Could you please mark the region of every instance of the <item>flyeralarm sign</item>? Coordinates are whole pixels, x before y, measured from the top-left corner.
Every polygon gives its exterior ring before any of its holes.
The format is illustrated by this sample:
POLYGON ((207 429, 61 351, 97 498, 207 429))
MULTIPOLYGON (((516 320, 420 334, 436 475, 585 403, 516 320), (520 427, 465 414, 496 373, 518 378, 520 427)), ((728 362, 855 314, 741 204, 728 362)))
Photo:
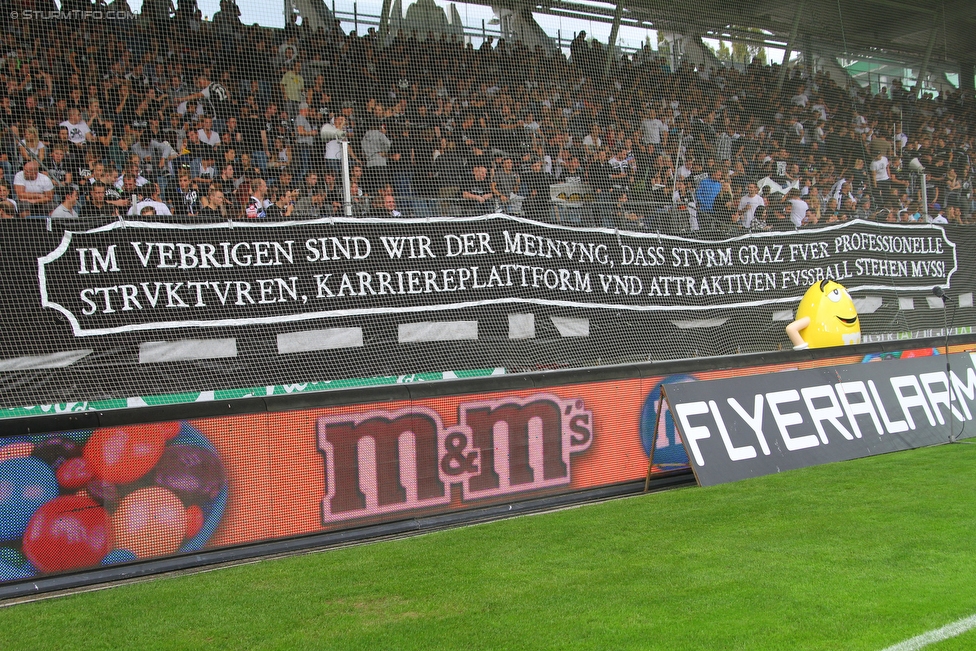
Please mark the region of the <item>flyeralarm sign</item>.
POLYGON ((947 374, 945 356, 904 359, 759 375, 720 380, 665 384, 663 390, 699 484, 707 486, 803 467, 932 445, 976 434, 976 424, 971 423, 976 413, 976 369, 969 353, 950 356, 951 368, 947 374))

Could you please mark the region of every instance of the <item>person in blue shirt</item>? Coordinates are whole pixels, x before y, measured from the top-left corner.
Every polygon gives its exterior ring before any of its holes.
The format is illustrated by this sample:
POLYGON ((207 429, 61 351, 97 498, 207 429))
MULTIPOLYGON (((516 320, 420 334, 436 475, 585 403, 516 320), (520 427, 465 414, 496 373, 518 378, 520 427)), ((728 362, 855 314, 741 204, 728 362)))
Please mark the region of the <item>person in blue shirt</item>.
POLYGON ((722 171, 719 169, 713 169, 710 176, 702 179, 699 183, 696 190, 696 206, 698 213, 699 222, 705 225, 713 225, 715 221, 715 200, 721 190, 722 171))

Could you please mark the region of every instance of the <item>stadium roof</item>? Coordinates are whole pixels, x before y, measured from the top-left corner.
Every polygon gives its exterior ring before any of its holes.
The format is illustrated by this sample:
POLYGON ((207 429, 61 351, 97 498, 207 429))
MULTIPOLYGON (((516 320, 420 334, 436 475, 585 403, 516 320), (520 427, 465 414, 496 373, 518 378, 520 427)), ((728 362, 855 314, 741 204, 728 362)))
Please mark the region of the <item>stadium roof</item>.
MULTIPOLYGON (((682 33, 695 32, 706 35, 787 42, 799 10, 797 42, 793 44, 793 50, 803 50, 805 38, 811 47, 860 56, 875 54, 922 60, 931 49, 931 61, 971 62, 976 55, 976 4, 971 0, 697 0, 693 2, 675 2, 671 0, 623 0, 622 22, 682 33)), ((532 5, 534 11, 565 16, 613 16, 615 3, 586 0, 545 0, 525 4, 520 0, 474 0, 489 5, 532 5)))

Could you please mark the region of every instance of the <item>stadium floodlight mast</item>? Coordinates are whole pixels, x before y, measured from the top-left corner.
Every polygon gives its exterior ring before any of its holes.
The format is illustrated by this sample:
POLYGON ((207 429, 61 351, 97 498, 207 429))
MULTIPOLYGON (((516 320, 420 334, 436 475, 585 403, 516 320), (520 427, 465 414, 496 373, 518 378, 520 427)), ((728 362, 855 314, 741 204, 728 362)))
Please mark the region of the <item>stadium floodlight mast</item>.
POLYGON ((349 147, 345 131, 329 122, 327 122, 321 127, 320 134, 323 140, 327 142, 334 140, 339 140, 341 149, 341 169, 343 189, 343 198, 344 212, 345 216, 352 216, 351 182, 349 164, 349 147))

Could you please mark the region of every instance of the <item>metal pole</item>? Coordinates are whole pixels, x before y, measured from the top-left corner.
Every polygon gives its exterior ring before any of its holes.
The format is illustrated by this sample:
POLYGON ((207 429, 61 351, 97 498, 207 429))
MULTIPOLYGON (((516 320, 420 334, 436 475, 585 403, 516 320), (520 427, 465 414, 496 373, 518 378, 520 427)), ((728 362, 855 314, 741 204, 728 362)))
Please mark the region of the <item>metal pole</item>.
POLYGON ((805 0, 801 0, 797 6, 791 30, 785 51, 783 61, 779 73, 777 90, 781 90, 785 79, 787 66, 792 53, 797 36, 799 24, 805 4, 805 0))
POLYGON ((341 143, 341 163, 342 171, 343 193, 344 214, 347 216, 352 216, 351 181, 350 174, 349 159, 348 142, 344 140, 341 143))
POLYGON ((671 200, 673 205, 673 199, 676 188, 678 177, 679 160, 683 165, 684 161, 684 156, 682 152, 684 130, 682 129, 678 138, 678 143, 676 150, 675 159, 673 163, 673 172, 671 200))
POLYGON ((923 207, 923 212, 926 222, 929 222, 929 208, 927 192, 927 186, 926 175, 923 171, 920 176, 921 176, 921 187, 923 207))
POLYGON ((922 90, 922 85, 927 74, 931 55, 934 47, 937 33, 936 27, 934 25, 930 30, 930 35, 925 54, 913 93, 918 96, 922 90))
POLYGON ((618 0, 615 9, 610 33, 604 70, 604 74, 608 75, 610 71, 612 62, 614 58, 614 49, 619 30, 623 8, 623 0, 618 0))

